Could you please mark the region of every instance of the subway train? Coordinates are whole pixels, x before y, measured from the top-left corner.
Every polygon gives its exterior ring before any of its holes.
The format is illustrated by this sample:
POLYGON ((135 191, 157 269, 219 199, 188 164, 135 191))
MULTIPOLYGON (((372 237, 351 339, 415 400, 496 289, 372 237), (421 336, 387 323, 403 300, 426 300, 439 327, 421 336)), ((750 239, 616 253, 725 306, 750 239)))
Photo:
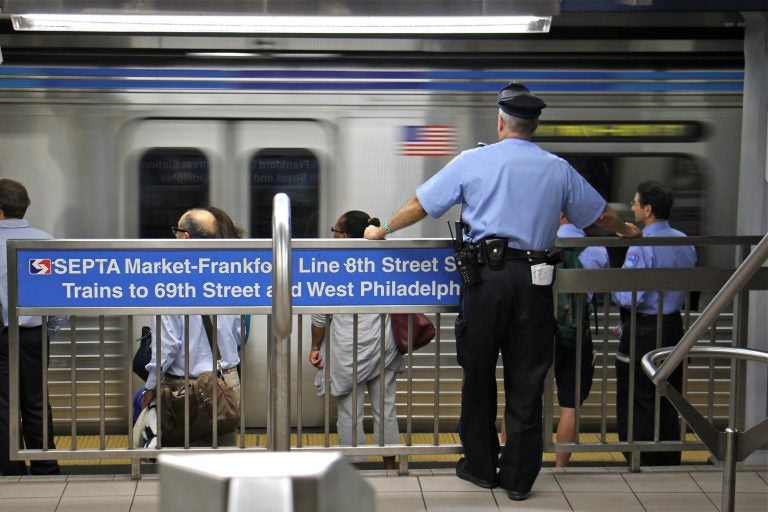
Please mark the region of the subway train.
MULTIPOLYGON (((673 39, 645 37, 602 39, 562 36, 558 39, 400 39, 396 40, 330 39, 315 47, 306 41, 280 40, 286 51, 261 54, 261 58, 164 48, 160 39, 151 53, 111 48, 96 50, 92 36, 74 36, 65 49, 34 50, 10 36, 0 40, 5 60, 0 67, 0 176, 22 181, 31 193, 30 223, 64 239, 171 238, 169 227, 190 207, 212 205, 226 209, 249 238, 270 238, 273 194, 287 192, 292 204, 292 237, 299 238, 331 237, 330 229, 341 212, 357 208, 386 219, 424 182, 461 150, 496 141, 496 92, 511 79, 524 83, 547 103, 534 142, 570 161, 623 216, 630 217, 629 204, 638 181, 655 178, 673 189, 676 201, 672 224, 693 236, 734 234, 741 132, 743 71, 742 42, 732 31, 713 37, 700 31, 673 39)), ((49 378, 56 426, 65 429, 72 417, 85 429, 98 424, 100 384, 98 365, 100 323, 95 319, 77 318, 77 354, 72 354, 67 333, 53 340, 49 378), (73 365, 78 373, 77 393, 70 387, 73 365)), ((123 318, 107 318, 106 424, 120 430, 125 424, 127 398, 137 385, 125 381, 127 324, 123 318)), ((443 385, 446 422, 457 416, 460 373, 450 356, 453 336, 449 318, 442 319, 446 378, 454 383, 443 385)), ((259 372, 247 391, 261 396, 265 389, 266 337, 256 320, 246 357, 259 372)), ((428 219, 395 235, 404 238, 449 238, 446 220, 456 220, 460 212, 452 210, 442 219, 428 219)), ((703 265, 732 264, 732 252, 707 249, 700 252, 703 265)), ((307 426, 323 425, 319 406, 304 415, 307 426)), ((247 427, 264 427, 264 412, 254 411, 247 417, 247 427)), ((428 368, 430 353, 418 354, 428 368)), ((304 381, 311 387, 310 368, 304 381)))

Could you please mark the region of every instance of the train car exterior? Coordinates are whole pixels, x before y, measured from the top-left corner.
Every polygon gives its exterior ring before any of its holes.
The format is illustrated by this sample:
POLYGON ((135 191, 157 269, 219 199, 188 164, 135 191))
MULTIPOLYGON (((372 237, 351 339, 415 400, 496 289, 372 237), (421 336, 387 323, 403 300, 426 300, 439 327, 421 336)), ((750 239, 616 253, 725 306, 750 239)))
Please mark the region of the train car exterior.
MULTIPOLYGON (((639 180, 658 179, 672 187, 678 197, 675 224, 690 234, 730 234, 735 232, 738 157, 740 145, 743 71, 730 67, 693 69, 663 62, 654 67, 519 66, 432 66, 362 66, 333 61, 315 66, 200 66, 2 65, 0 69, 0 175, 24 181, 32 196, 29 222, 61 238, 169 238, 169 228, 187 207, 212 205, 226 209, 251 238, 269 238, 271 198, 278 191, 291 196, 293 237, 302 238, 330 237, 329 229, 341 211, 358 208, 385 219, 423 182, 463 149, 495 140, 495 92, 510 79, 524 82, 548 103, 535 141, 567 159, 621 212, 629 216, 629 201, 639 180)), ((73 366, 94 383, 79 390, 78 419, 87 425, 96 406, 98 372, 90 370, 96 349, 95 325, 81 318, 82 345, 73 358, 65 340, 54 341, 50 392, 57 419, 67 420, 73 399, 69 380, 73 366)), ((125 397, 134 387, 123 379, 125 326, 119 318, 109 320, 108 422, 123 425, 125 397)), ((459 211, 453 210, 443 219, 422 222, 397 234, 406 238, 447 238, 446 220, 456 220, 459 211)), ((259 375, 265 375, 266 339, 258 320, 252 330, 248 364, 259 375)), ((710 250, 702 255, 703 264, 730 263, 731 255, 710 250)), ((265 379, 251 379, 252 393, 264 393, 265 379)), ((248 426, 264 426, 263 412, 247 418, 248 426)), ((320 424, 319 407, 305 417, 309 424, 320 424)), ((453 339, 449 328, 442 339, 453 339)))

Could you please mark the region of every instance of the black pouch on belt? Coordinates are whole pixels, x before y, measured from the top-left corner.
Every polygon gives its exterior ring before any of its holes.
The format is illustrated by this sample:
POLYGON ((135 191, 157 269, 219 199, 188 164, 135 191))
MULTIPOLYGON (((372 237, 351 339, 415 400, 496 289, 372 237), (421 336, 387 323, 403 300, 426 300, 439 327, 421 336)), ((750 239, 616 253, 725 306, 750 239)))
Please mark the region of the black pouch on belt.
POLYGON ((486 238, 482 243, 484 250, 486 262, 491 270, 499 270, 504 269, 507 246, 507 238, 486 238))
POLYGON ((461 243, 454 251, 456 264, 459 270, 462 283, 466 286, 472 286, 481 282, 479 255, 478 246, 471 244, 461 243))
POLYGON ((562 261, 562 250, 557 249, 548 253, 546 257, 545 262, 550 265, 556 265, 562 261))

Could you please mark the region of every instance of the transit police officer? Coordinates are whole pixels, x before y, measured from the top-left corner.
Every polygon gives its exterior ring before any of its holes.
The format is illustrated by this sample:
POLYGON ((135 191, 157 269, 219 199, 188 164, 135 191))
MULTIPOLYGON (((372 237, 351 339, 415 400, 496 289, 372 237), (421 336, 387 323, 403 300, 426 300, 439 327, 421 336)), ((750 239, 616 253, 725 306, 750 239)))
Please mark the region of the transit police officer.
POLYGON ((367 227, 365 238, 382 239, 388 234, 417 222, 428 214, 437 219, 453 205, 461 203, 464 243, 456 255, 464 284, 460 312, 456 322, 457 357, 464 373, 459 431, 465 454, 455 469, 459 477, 486 488, 503 487, 512 501, 526 499, 540 469, 543 449, 541 416, 543 383, 553 355, 554 322, 551 266, 547 265, 547 252, 555 243, 561 211, 580 229, 595 223, 622 236, 640 236, 640 232, 634 225, 624 224, 589 183, 565 161, 530 142, 545 104, 522 84, 510 82, 498 94, 497 143, 464 151, 418 188, 415 195, 382 227, 367 227), (497 401, 496 366, 500 349, 504 366, 506 445, 501 453, 495 425, 497 401))
MULTIPOLYGON (((654 440, 654 409, 656 388, 640 367, 640 360, 646 353, 657 348, 657 319, 661 303, 661 339, 658 345, 665 347, 675 345, 683 335, 682 319, 680 313, 686 294, 681 291, 664 291, 662 301, 656 291, 638 291, 636 297, 636 329, 635 340, 636 354, 634 378, 633 441, 654 440)), ((631 202, 631 208, 637 222, 643 224, 643 237, 685 237, 684 233, 672 228, 668 221, 673 203, 673 195, 656 181, 641 182, 631 202)), ((616 404, 619 439, 625 442, 628 438, 629 383, 632 292, 617 292, 612 295, 615 302, 621 307, 622 331, 619 347, 616 354, 617 394, 616 404)), ((696 266, 697 256, 693 246, 633 246, 628 249, 623 268, 690 268, 696 266)), ((665 396, 660 402, 659 439, 663 441, 680 441, 680 428, 677 412, 665 396)), ((681 458, 680 451, 665 452, 641 452, 640 465, 679 465, 681 458)), ((668 380, 679 392, 682 388, 682 368, 678 367, 670 376, 668 380)))

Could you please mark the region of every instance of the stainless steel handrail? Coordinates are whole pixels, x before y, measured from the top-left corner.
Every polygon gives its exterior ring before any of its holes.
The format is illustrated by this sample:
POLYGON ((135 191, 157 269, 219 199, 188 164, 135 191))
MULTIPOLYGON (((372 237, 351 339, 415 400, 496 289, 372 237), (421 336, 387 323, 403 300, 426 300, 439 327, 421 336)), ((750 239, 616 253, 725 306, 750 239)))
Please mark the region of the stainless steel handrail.
POLYGON ((700 337, 725 309, 768 258, 768 234, 766 234, 755 248, 739 266, 731 277, 706 307, 699 317, 690 327, 664 362, 653 375, 648 374, 652 381, 657 385, 668 378, 674 370, 683 360, 700 337))
MULTIPOLYGON (((739 455, 746 456, 744 446, 751 450, 758 449, 764 445, 765 434, 768 430, 768 419, 745 432, 738 432, 738 426, 734 420, 733 405, 730 424, 721 435, 715 435, 713 428, 703 420, 698 412, 680 396, 672 386, 666 385, 667 379, 685 358, 695 356, 713 357, 717 356, 740 360, 762 361, 768 363, 768 353, 755 349, 746 349, 738 347, 694 347, 701 335, 715 322, 717 318, 768 259, 768 235, 767 233, 736 270, 707 306, 696 321, 692 324, 675 347, 662 348, 647 353, 641 360, 642 368, 655 385, 659 386, 692 426, 707 444, 709 449, 723 460, 723 475, 721 512, 733 512, 735 501, 735 468, 739 455), (664 362, 656 369, 655 360, 664 357, 664 362), (762 441, 754 441, 755 437, 760 437, 762 441)), ((739 397, 743 391, 737 379, 734 385, 734 396, 739 397)))
MULTIPOLYGON (((742 459, 756 450, 768 448, 768 417, 742 433, 731 425, 722 432, 718 432, 672 387, 663 382, 659 385, 665 388, 667 396, 681 413, 714 455, 723 462, 721 512, 733 512, 735 505, 735 486, 736 462, 742 459)), ((730 347, 694 347, 687 353, 687 357, 717 357, 768 363, 768 351, 730 347)), ((644 371, 651 378, 657 375, 656 360, 667 357, 677 349, 672 347, 665 347, 646 353, 641 362, 644 371)))
MULTIPOLYGON (((726 347, 693 347, 686 355, 686 357, 715 357, 754 361, 761 361, 768 364, 768 352, 756 349, 749 349, 726 347)), ((659 371, 655 364, 658 359, 668 359, 668 355, 674 351, 676 347, 665 347, 648 352, 643 358, 641 362, 643 369, 648 376, 653 379, 659 371)))
POLYGON ((290 336, 291 332, 292 301, 291 292, 291 228, 290 199, 286 194, 280 193, 274 196, 272 225, 273 237, 273 291, 272 312, 273 318, 272 323, 276 337, 283 338, 290 336))
POLYGON ((278 193, 273 200, 273 215, 272 219, 273 241, 272 311, 272 345, 269 350, 269 354, 271 373, 270 378, 275 378, 270 387, 270 400, 269 417, 271 449, 275 451, 290 451, 290 341, 292 322, 291 270, 292 266, 291 243, 291 228, 290 199, 285 193, 278 193))

